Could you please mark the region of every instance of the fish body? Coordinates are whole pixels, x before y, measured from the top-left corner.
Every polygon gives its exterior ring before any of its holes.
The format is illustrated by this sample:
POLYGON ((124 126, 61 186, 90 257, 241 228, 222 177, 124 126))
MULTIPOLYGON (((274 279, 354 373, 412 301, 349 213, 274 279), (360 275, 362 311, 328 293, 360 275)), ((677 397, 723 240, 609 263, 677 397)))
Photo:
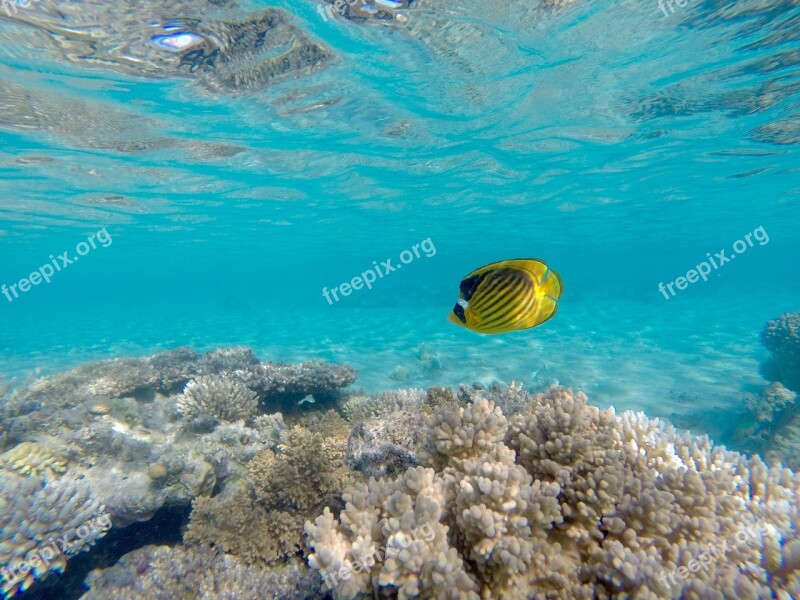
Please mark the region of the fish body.
POLYGON ((448 320, 455 324, 479 333, 494 334, 531 328, 541 324, 553 317, 557 310, 557 301, 562 297, 563 287, 560 276, 539 259, 514 259, 492 263, 476 269, 464 277, 460 284, 458 301, 448 316, 448 320))

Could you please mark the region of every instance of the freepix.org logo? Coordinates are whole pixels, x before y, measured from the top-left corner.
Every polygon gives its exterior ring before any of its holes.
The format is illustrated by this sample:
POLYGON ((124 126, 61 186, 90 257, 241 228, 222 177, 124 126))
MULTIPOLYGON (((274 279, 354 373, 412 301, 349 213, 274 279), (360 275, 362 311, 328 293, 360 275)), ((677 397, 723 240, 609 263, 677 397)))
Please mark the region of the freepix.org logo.
POLYGON ((33 571, 34 573, 49 570, 52 560, 61 555, 70 556, 80 551, 84 545, 101 536, 112 527, 110 515, 106 512, 105 507, 101 507, 99 514, 74 530, 67 531, 58 540, 51 537, 47 542, 36 547, 27 553, 24 560, 17 560, 4 566, 0 567, 0 587, 2 587, 3 579, 6 586, 14 585, 33 571))
POLYGON ((101 247, 106 248, 112 244, 112 239, 105 227, 90 235, 87 239, 76 244, 75 255, 71 256, 69 250, 55 256, 50 254, 50 261, 20 280, 9 285, 4 283, 0 284, 0 293, 10 302, 20 297, 20 293, 27 293, 32 286, 36 286, 44 282, 49 284, 53 276, 78 261, 80 257, 87 255, 90 251, 97 248, 97 242, 101 247))
POLYGON ((720 268, 754 246, 754 239, 761 247, 769 242, 769 236, 762 225, 732 244, 733 254, 728 255, 726 249, 722 249, 712 257, 710 252, 705 253, 707 259, 701 262, 687 272, 684 276, 680 276, 666 284, 659 282, 658 289, 667 301, 676 295, 675 287, 679 291, 685 290, 689 284, 695 283, 700 279, 707 281, 712 271, 720 268), (667 294, 668 290, 671 296, 667 294))
POLYGON ((373 283, 421 257, 420 249, 428 259, 436 255, 436 248, 430 237, 417 244, 414 244, 411 249, 402 251, 399 256, 400 262, 393 264, 391 258, 387 259, 379 264, 378 261, 372 261, 373 267, 352 278, 349 282, 344 282, 329 290, 326 286, 322 290, 322 295, 327 301, 329 305, 339 301, 338 293, 344 297, 348 296, 353 292, 364 288, 371 289, 373 283))
POLYGON ((7 16, 11 17, 13 12, 15 16, 19 11, 19 7, 26 8, 30 7, 34 0, 0 0, 0 4, 7 16))

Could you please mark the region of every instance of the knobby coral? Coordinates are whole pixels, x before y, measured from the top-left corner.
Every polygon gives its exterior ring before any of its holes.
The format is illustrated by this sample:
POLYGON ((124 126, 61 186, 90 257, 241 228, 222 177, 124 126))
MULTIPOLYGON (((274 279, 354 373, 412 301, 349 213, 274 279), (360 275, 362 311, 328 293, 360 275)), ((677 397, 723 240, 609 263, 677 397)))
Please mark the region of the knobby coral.
POLYGON ((800 520, 800 477, 785 469, 770 469, 760 460, 716 447, 705 437, 691 438, 639 413, 617 413, 587 405, 585 396, 560 387, 532 398, 508 419, 495 404, 479 394, 465 407, 442 406, 430 419, 424 466, 412 468, 394 480, 375 480, 349 488, 343 496, 347 506, 336 519, 328 508, 314 523, 306 523, 311 566, 319 570, 337 598, 352 598, 361 593, 430 598, 705 598, 788 598, 800 596, 800 538, 794 525, 800 520))

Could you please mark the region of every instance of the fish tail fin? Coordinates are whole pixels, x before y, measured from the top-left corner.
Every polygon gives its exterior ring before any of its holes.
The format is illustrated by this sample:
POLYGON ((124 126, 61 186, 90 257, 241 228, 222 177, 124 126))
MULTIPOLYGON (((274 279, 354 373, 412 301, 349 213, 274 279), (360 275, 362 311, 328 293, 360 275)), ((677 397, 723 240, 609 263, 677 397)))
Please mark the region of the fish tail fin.
POLYGON ((562 297, 563 291, 563 284, 560 275, 555 271, 549 268, 541 279, 541 293, 546 296, 550 297, 554 303, 562 297))
POLYGON ((540 325, 553 318, 557 312, 558 306, 554 298, 547 295, 540 304, 539 312, 541 320, 539 322, 540 325))

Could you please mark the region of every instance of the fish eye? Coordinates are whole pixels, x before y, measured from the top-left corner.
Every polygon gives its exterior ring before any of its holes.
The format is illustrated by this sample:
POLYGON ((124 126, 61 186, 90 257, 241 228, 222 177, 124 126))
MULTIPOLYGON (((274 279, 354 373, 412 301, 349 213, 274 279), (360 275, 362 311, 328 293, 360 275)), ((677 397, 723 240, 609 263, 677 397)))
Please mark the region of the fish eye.
POLYGON ((469 304, 468 304, 467 300, 463 299, 464 298, 460 298, 457 300, 457 304, 463 308, 465 309, 468 308, 469 304))

